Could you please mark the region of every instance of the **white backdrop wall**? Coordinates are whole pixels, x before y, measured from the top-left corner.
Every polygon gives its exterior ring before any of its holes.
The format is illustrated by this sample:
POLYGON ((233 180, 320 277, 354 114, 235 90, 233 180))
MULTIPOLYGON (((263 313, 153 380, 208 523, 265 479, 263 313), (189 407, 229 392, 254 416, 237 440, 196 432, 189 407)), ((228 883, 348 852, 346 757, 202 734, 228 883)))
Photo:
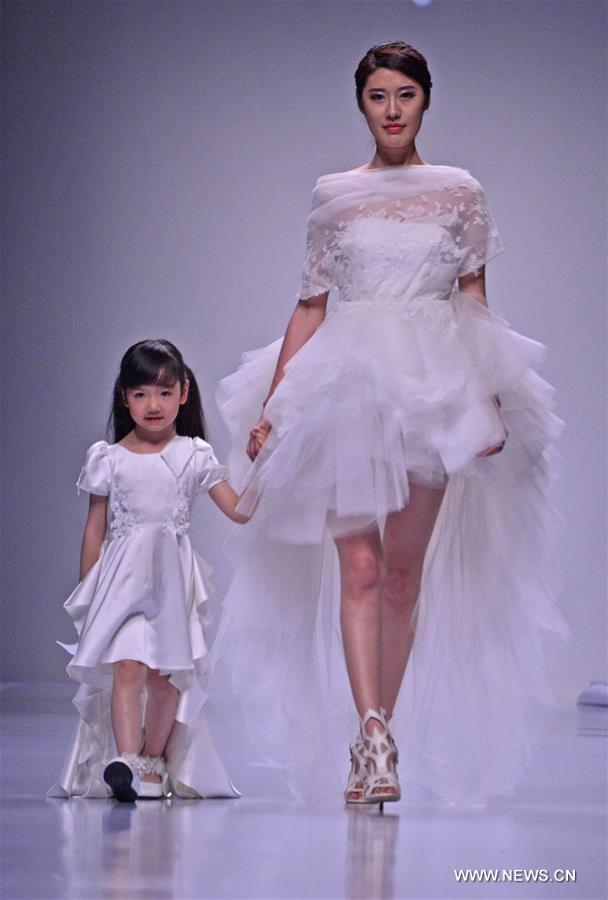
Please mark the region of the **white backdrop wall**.
MULTIPOLYGON (((354 102, 353 73, 360 56, 375 42, 402 38, 423 51, 435 84, 418 146, 426 162, 465 166, 484 184, 507 251, 487 271, 488 299, 517 329, 550 347, 543 375, 557 387, 557 411, 568 425, 559 446, 566 463, 557 496, 567 524, 562 547, 564 591, 561 602, 576 635, 557 675, 560 693, 572 697, 592 678, 605 678, 604 554, 605 360, 603 349, 605 306, 605 4, 601 2, 436 2, 421 8, 409 2, 44 2, 4 3, 4 396, 2 422, 4 509, 3 678, 61 680, 67 658, 53 640, 71 638, 71 625, 60 606, 75 584, 86 498, 76 498, 75 482, 86 446, 103 435, 116 366, 127 345, 146 336, 164 336, 177 343, 201 380, 212 441, 222 457, 228 440, 212 401, 216 382, 236 367, 241 352, 279 337, 295 303, 311 189, 318 175, 362 164, 372 156, 369 135, 354 102)), ((231 525, 203 498, 194 519, 193 543, 214 566, 218 602, 230 576, 221 545, 231 525)))

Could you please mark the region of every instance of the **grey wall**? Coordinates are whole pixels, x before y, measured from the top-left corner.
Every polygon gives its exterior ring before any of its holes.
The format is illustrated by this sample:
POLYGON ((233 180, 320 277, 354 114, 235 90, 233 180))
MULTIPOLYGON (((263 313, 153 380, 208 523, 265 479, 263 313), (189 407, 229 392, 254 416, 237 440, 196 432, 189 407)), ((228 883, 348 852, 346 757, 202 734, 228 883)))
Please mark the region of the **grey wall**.
MULTIPOLYGON (((562 548, 564 575, 563 606, 576 634, 559 676, 562 693, 572 696, 592 677, 605 677, 603 634, 604 359, 602 344, 605 306, 604 223, 605 102, 603 68, 606 6, 601 2, 434 2, 423 9, 408 2, 5 2, 4 3, 4 399, 2 420, 5 539, 3 661, 5 678, 61 679, 67 657, 53 642, 73 634, 61 605, 74 585, 86 500, 75 495, 74 484, 86 446, 102 436, 114 372, 127 345, 145 336, 165 336, 176 342, 201 378, 215 447, 222 456, 228 441, 211 400, 216 382, 236 367, 240 352, 278 338, 292 309, 303 256, 304 228, 312 186, 317 175, 361 164, 371 157, 369 137, 354 103, 352 75, 359 57, 376 41, 401 38, 420 48, 429 60, 435 86, 418 147, 425 161, 466 166, 485 185, 507 252, 488 267, 488 296, 517 329, 550 347, 543 375, 557 387, 558 411, 568 424, 560 446, 567 465, 557 493, 568 526, 562 548)), ((220 547, 229 527, 210 501, 202 501, 196 517, 195 544, 214 565, 219 597, 230 575, 220 547)))

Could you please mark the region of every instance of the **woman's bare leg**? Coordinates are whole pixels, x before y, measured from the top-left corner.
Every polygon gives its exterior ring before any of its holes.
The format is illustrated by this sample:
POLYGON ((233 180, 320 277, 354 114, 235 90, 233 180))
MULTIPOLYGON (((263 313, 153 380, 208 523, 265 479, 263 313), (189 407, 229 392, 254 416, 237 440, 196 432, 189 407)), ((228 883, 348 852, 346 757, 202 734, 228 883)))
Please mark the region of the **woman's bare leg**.
POLYGON ((387 515, 383 538, 383 545, 386 573, 383 596, 381 628, 381 704, 391 717, 403 677, 414 636, 411 620, 412 613, 418 597, 425 555, 446 488, 437 488, 411 483, 409 503, 403 510, 387 515))
POLYGON ((143 664, 135 660, 121 660, 113 664, 113 681, 111 703, 111 716, 114 735, 118 753, 121 754, 126 752, 138 754, 141 746, 141 722, 142 714, 141 701, 142 691, 145 683, 147 667, 143 664))
POLYGON ((378 709, 381 701, 381 677, 380 658, 381 624, 380 619, 382 586, 384 577, 384 568, 380 535, 377 529, 373 531, 348 535, 335 540, 340 562, 341 582, 341 625, 347 669, 355 703, 360 717, 369 709, 378 709))
MULTIPOLYGON (((385 575, 385 568, 379 531, 351 535, 336 540, 340 562, 341 580, 341 624, 347 668, 354 699, 360 718, 370 709, 379 710, 381 703, 381 679, 382 597, 385 575)), ((379 719, 370 718, 365 727, 366 734, 370 739, 376 731, 384 735, 384 726, 379 719)), ((398 793, 397 788, 380 785, 373 792, 398 793)), ((367 764, 370 775, 376 773, 372 761, 368 759, 367 764)), ((393 754, 388 757, 394 763, 393 754)))
MULTIPOLYGON (((159 757, 164 755, 165 749, 174 724, 179 700, 179 691, 169 682, 169 676, 160 676, 158 670, 148 669, 146 685, 148 695, 146 707, 144 755, 159 757)), ((153 775, 146 775, 143 780, 160 781, 160 777, 153 775)))

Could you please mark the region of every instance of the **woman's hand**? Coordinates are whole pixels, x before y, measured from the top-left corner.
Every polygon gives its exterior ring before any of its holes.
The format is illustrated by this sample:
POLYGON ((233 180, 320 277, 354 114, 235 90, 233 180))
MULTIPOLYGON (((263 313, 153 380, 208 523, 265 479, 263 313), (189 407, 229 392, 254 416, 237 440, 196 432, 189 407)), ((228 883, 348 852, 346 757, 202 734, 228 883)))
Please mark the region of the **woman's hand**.
POLYGON ((272 427, 270 422, 263 415, 251 430, 246 453, 253 462, 261 449, 272 427))
MULTIPOLYGON (((481 452, 476 455, 477 458, 491 456, 501 452, 505 445, 508 435, 508 431, 505 426, 505 437, 502 442, 489 448, 481 452)), ((499 410, 501 407, 501 402, 498 395, 493 395, 492 398, 499 410)))
POLYGON ((499 444, 482 451, 476 455, 477 458, 484 457, 488 457, 496 454, 502 451, 505 445, 506 441, 506 436, 505 439, 499 444))

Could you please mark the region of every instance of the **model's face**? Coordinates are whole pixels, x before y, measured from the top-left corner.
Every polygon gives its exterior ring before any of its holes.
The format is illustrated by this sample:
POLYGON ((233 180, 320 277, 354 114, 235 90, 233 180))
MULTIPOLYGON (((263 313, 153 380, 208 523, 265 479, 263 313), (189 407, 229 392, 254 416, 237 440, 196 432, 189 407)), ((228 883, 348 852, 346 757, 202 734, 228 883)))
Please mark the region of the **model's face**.
POLYGON ((145 431, 157 432, 172 426, 178 414, 180 405, 186 402, 188 394, 189 382, 185 382, 182 390, 179 381, 169 385, 153 384, 127 389, 124 394, 124 401, 136 426, 145 431))
POLYGON ((425 95, 420 84, 399 71, 381 68, 375 71, 369 76, 362 94, 363 111, 369 128, 376 142, 379 147, 394 150, 411 145, 421 127, 425 103, 425 95))

